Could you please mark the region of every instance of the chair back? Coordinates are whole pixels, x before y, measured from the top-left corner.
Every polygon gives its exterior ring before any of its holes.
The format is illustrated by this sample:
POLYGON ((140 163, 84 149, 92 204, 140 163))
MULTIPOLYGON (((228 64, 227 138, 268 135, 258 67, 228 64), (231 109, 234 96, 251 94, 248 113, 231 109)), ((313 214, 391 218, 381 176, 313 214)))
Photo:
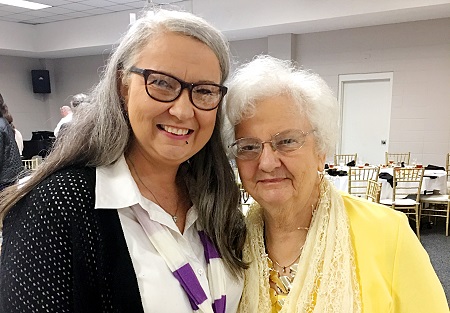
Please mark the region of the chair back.
POLYGON ((26 160, 22 160, 22 163, 23 165, 26 170, 32 170, 32 171, 36 170, 38 166, 42 161, 42 159, 38 158, 31 158, 33 159, 26 160))
POLYGON ((450 194, 450 153, 447 153, 446 164, 447 180, 447 184, 448 194, 450 194))
POLYGON ((380 203, 381 189, 382 185, 381 182, 379 182, 375 180, 369 179, 368 181, 366 193, 366 199, 368 199, 368 200, 376 203, 380 203))
POLYGON ((348 172, 348 193, 357 196, 364 197, 366 194, 369 179, 370 180, 378 181, 379 167, 376 166, 374 167, 367 166, 369 167, 349 167, 348 172))
POLYGON ((450 153, 447 154, 446 163, 446 167, 447 177, 447 181, 450 182, 450 153))
POLYGON ((337 165, 341 164, 342 163, 346 165, 348 163, 352 161, 354 161, 356 165, 357 159, 357 153, 353 153, 355 154, 335 154, 334 157, 334 164, 337 165))
POLYGON ((409 165, 410 163, 410 152, 404 153, 393 153, 385 152, 385 164, 387 165, 392 162, 395 164, 398 164, 403 162, 405 165, 409 165))
POLYGON ((420 241, 420 195, 424 171, 424 168, 405 168, 395 167, 393 175, 393 195, 392 199, 382 199, 380 204, 388 205, 393 209, 401 211, 407 215, 407 216, 415 221, 416 233, 420 241))
POLYGON ((420 218, 427 216, 430 222, 431 217, 437 218, 435 217, 446 218, 446 236, 449 236, 450 212, 450 200, 449 195, 436 195, 422 195, 420 198, 421 205, 420 214, 420 218))
POLYGON ((428 217, 429 222, 432 217, 446 218, 446 236, 449 236, 450 220, 450 164, 450 153, 447 153, 446 158, 447 185, 448 191, 447 195, 436 194, 428 195, 421 195, 420 199, 421 205, 420 213, 421 217, 428 217))
POLYGON ((403 199, 407 197, 418 202, 420 197, 422 181, 423 181, 424 168, 394 168, 393 187, 393 200, 395 204, 396 199, 403 199))

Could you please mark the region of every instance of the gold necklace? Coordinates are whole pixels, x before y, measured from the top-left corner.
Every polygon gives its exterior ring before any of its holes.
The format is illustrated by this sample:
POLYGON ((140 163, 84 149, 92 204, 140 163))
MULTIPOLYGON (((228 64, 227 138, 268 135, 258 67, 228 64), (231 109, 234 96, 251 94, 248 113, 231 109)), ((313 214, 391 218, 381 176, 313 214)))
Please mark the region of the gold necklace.
MULTIPOLYGON (((159 206, 164 209, 153 192, 145 185, 141 178, 136 170, 135 166, 130 157, 128 160, 132 166, 133 170, 141 184, 149 191, 159 206)), ((178 202, 177 200, 177 205, 175 213, 173 215, 166 211, 172 218, 175 223, 177 223, 178 219, 177 214, 179 207, 178 202)))
POLYGON ((271 300, 273 312, 279 312, 282 308, 284 304, 286 298, 290 291, 292 287, 293 282, 297 272, 299 259, 303 249, 303 245, 300 249, 300 254, 293 263, 285 267, 281 266, 276 260, 270 258, 268 254, 266 254, 269 271, 269 295, 271 300), (278 269, 275 269, 274 263, 283 268, 283 276, 278 269), (286 267, 288 267, 290 271, 286 272, 286 267))
MULTIPOLYGON (((300 257, 301 256, 304 245, 304 244, 300 247, 300 251, 299 255, 295 258, 293 262, 288 265, 284 266, 282 265, 272 257, 271 259, 269 256, 270 252, 267 246, 266 247, 267 253, 267 257, 271 262, 276 264, 279 267, 283 269, 283 274, 286 274, 286 268, 291 268, 291 267, 300 257)), ((297 227, 297 230, 302 230, 309 231, 309 227, 305 227, 299 226, 301 227, 297 227)), ((265 242, 267 243, 266 235, 264 233, 265 242)))
POLYGON ((300 249, 300 251, 299 255, 295 258, 293 262, 292 262, 288 265, 284 266, 282 265, 272 257, 269 256, 270 252, 267 248, 267 258, 274 263, 279 267, 282 268, 282 273, 280 273, 277 269, 277 272, 279 272, 279 274, 290 274, 291 270, 291 266, 292 266, 296 263, 298 263, 298 261, 302 253, 302 252, 304 245, 302 245, 300 249), (286 268, 289 268, 289 273, 286 272, 286 268))
MULTIPOLYGON (((289 265, 283 266, 277 261, 272 257, 271 259, 269 256, 269 251, 267 247, 267 241, 265 231, 264 233, 264 239, 267 253, 265 253, 265 258, 266 256, 269 272, 269 295, 271 300, 272 308, 272 312, 280 312, 284 304, 285 300, 289 293, 292 287, 292 284, 297 273, 298 267, 298 263, 302 253, 304 247, 304 243, 300 248, 300 252, 297 258, 289 265), (274 264, 275 264, 282 269, 282 274, 277 268, 276 270, 274 264)), ((313 204, 311 205, 312 213, 313 217, 317 209, 318 205, 317 203, 315 209, 313 204)), ((297 230, 309 231, 309 227, 299 226, 297 230)))

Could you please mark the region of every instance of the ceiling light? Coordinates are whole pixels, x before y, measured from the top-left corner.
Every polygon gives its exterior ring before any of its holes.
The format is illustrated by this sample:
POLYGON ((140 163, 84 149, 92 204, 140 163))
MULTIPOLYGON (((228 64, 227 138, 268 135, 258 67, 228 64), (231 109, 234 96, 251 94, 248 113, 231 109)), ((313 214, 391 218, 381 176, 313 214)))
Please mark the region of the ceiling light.
POLYGON ((37 10, 51 7, 51 6, 39 3, 29 1, 21 0, 0 0, 0 4, 10 5, 13 6, 25 8, 33 10, 37 10))

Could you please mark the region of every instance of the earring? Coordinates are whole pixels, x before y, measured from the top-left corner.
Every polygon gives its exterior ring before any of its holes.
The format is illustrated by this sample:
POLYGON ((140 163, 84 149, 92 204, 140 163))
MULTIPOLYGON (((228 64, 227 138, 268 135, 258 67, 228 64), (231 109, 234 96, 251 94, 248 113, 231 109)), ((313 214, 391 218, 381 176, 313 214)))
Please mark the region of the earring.
POLYGON ((323 181, 324 177, 324 172, 318 171, 318 175, 320 183, 323 181))
POLYGON ((241 191, 241 195, 243 203, 247 203, 250 197, 249 193, 246 191, 244 187, 242 187, 243 189, 241 191))

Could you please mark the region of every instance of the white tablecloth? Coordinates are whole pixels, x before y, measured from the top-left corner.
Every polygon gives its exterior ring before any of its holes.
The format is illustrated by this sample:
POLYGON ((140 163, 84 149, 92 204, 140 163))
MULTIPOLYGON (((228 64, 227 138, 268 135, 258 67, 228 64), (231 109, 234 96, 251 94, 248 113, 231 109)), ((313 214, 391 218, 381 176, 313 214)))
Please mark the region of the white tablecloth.
MULTIPOLYGON (((443 195, 448 195, 447 182, 447 175, 446 171, 442 170, 425 170, 421 188, 421 193, 425 194, 426 193, 430 193, 437 192, 443 195)), ((383 179, 379 179, 380 182, 382 182, 382 188, 381 199, 386 199, 392 197, 392 188, 388 182, 383 179), (384 186, 383 180, 387 183, 387 186, 384 186)), ((393 168, 381 168, 379 172, 386 172, 393 176, 393 168)))
MULTIPOLYGON (((440 170, 425 170, 422 184, 421 193, 431 193, 434 191, 444 195, 448 194, 447 183, 447 175, 446 171, 440 170)), ((325 177, 331 181, 335 185, 337 189, 348 192, 348 176, 335 176, 325 175, 325 177)), ((381 194, 381 199, 387 199, 392 197, 393 190, 391 185, 384 179, 378 179, 382 183, 381 194)), ((386 172, 393 176, 393 168, 381 168, 379 173, 386 172)), ((344 170, 348 172, 348 167, 339 167, 339 170, 344 170)))

